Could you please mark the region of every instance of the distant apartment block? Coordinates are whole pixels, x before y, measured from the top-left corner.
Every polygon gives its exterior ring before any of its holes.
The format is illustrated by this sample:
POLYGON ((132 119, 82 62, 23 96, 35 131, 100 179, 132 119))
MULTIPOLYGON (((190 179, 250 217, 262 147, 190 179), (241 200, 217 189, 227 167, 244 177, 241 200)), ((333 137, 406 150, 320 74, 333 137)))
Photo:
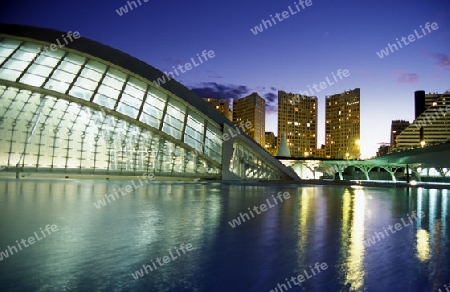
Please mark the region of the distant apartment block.
POLYGON ((277 139, 273 132, 265 132, 265 148, 268 152, 274 156, 278 155, 277 154, 278 149, 277 148, 277 139))
POLYGON ((377 157, 383 156, 389 154, 390 150, 390 146, 385 144, 382 145, 381 144, 376 154, 376 158, 377 157))
POLYGON ((416 90, 415 95, 415 110, 416 114, 420 113, 414 121, 396 137, 397 150, 402 150, 428 146, 442 143, 450 140, 450 91, 443 94, 432 93, 423 95, 418 102, 416 90), (425 107, 425 110, 421 110, 425 107))
POLYGON ((326 126, 325 141, 326 157, 336 159, 359 159, 360 155, 360 88, 355 88, 354 90, 346 91, 342 93, 329 96, 326 97, 326 126))
POLYGON ((326 149, 324 144, 322 144, 321 147, 316 150, 316 152, 315 157, 318 158, 326 158, 326 149))
POLYGON ((204 98, 204 100, 211 104, 212 106, 226 117, 231 121, 232 121, 232 111, 230 110, 229 103, 227 100, 221 99, 208 98, 204 98))
POLYGON ((397 148, 397 144, 396 140, 398 135, 410 125, 410 123, 409 121, 401 120, 395 120, 391 122, 390 142, 390 151, 395 151, 397 148))
POLYGON ((245 133, 255 140, 257 143, 263 147, 265 147, 265 100, 256 93, 255 92, 243 98, 233 100, 233 123, 239 126, 242 120, 244 123, 248 120, 252 123, 252 127, 245 130, 245 133))
POLYGON ((317 146, 317 127, 318 99, 314 96, 312 97, 304 95, 289 93, 282 91, 278 91, 278 138, 277 145, 280 145, 282 134, 286 134, 287 144, 290 150, 291 157, 303 157, 314 156, 317 146))

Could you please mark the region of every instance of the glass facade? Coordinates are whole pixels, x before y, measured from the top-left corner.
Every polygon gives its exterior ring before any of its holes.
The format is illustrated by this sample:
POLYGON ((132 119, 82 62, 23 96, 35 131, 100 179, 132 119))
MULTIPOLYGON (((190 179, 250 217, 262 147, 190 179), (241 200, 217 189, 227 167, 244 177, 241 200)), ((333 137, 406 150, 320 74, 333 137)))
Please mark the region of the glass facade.
POLYGON ((250 150, 249 146, 246 145, 240 141, 236 141, 233 145, 233 153, 230 165, 230 171, 238 176, 253 179, 274 179, 272 180, 280 179, 279 175, 274 167, 267 163, 260 157, 250 150))
POLYGON ((0 79, 53 91, 79 99, 92 102, 100 107, 93 108, 48 94, 34 92, 17 86, 0 85, 0 140, 0 164, 8 169, 22 171, 33 169, 37 171, 56 171, 90 173, 108 173, 131 174, 144 171, 170 175, 176 173, 204 177, 220 177, 221 151, 221 127, 175 96, 165 93, 154 85, 106 63, 59 49, 53 52, 43 51, 43 45, 6 38, 0 40, 0 79), (147 126, 139 127, 132 121, 139 121, 147 126), (123 119, 114 111, 128 118, 123 119), (162 136, 159 130, 167 134, 162 136))
MULTIPOLYGON (((137 173, 150 172, 161 175, 221 179, 223 131, 220 125, 181 98, 145 79, 113 64, 88 55, 64 48, 48 52, 43 49, 44 45, 7 36, 0 39, 0 163, 7 171, 24 172, 41 172, 133 175, 137 173)), ((229 169, 243 178, 280 178, 280 170, 275 167, 262 167, 263 157, 250 147, 243 148, 238 146, 232 162, 240 169, 229 169), (240 162, 244 160, 247 170, 242 171, 244 165, 240 162)))

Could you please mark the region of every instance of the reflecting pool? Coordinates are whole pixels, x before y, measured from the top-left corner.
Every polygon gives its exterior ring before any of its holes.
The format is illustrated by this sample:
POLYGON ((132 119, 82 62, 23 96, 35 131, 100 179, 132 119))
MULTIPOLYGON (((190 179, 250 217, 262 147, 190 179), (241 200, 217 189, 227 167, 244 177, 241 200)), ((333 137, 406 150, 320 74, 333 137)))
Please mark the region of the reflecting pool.
POLYGON ((2 291, 275 291, 434 291, 450 289, 450 268, 449 191, 399 188, 362 188, 214 182, 169 182, 48 180, 5 180, 0 180, 0 286, 2 291))

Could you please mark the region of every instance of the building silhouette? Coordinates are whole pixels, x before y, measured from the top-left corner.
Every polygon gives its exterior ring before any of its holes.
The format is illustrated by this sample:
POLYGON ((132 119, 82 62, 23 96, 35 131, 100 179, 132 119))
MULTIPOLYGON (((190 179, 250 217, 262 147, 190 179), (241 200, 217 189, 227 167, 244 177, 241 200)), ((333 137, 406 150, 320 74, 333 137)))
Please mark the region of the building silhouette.
POLYGON ((390 146, 385 144, 381 144, 383 145, 380 145, 376 154, 376 158, 377 157, 383 156, 389 154, 390 150, 390 146))
POLYGON ((329 96, 326 97, 326 112, 325 139, 326 157, 336 159, 359 159, 360 155, 360 88, 355 88, 354 90, 346 91, 342 93, 329 96))
POLYGON ((390 152, 394 151, 398 148, 396 140, 398 135, 410 125, 410 122, 405 120, 395 120, 391 122, 390 142, 390 152))
POLYGON ((303 157, 314 156, 317 146, 317 116, 318 108, 317 104, 318 100, 315 96, 312 97, 299 94, 287 93, 283 91, 278 91, 278 145, 280 145, 282 136, 285 133, 291 157, 303 157))

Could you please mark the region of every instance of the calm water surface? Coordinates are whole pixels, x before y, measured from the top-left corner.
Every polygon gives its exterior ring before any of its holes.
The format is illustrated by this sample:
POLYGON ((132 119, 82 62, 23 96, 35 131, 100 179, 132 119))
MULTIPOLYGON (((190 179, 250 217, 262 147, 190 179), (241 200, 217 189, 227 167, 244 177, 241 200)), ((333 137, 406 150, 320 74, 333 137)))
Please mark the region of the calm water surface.
POLYGON ((119 188, 131 185, 131 181, 94 181, 0 180, 0 252, 4 253, 0 265, 0 291, 269 291, 445 291, 450 285, 450 245, 449 192, 445 190, 361 188, 252 184, 155 182, 137 188, 129 187, 130 192, 98 209, 93 204, 119 188), (270 202, 274 205, 273 196, 279 192, 288 192, 291 197, 259 214, 253 211, 253 219, 248 209, 270 202), (136 280, 132 275, 144 265, 152 265, 152 260, 156 268, 136 280), (36 242, 19 250, 15 241, 35 236, 36 242), (311 277, 297 286, 285 280, 307 274, 311 277), (41 231, 48 224, 57 226, 58 230, 43 238, 41 231), (310 268, 316 263, 325 263, 327 267, 313 275, 310 268), (228 223, 240 215, 247 220, 234 228, 228 223), (179 249, 181 244, 190 244, 193 249, 184 253, 179 249), (160 266, 156 260, 165 256, 167 262, 160 266), (14 253, 4 257, 9 245, 14 253), (412 217, 413 211, 424 216, 412 217))

